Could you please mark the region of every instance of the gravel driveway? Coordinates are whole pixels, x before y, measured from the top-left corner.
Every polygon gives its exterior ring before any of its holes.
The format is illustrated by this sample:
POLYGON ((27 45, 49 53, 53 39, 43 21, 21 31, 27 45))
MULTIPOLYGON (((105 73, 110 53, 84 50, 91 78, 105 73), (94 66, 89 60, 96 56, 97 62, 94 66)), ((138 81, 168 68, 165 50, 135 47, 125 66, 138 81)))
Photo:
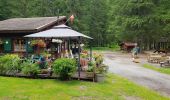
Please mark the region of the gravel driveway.
POLYGON ((164 95, 170 97, 170 75, 163 74, 149 69, 143 68, 141 62, 142 63, 146 62, 145 61, 142 56, 140 59, 141 63, 140 63, 136 63, 132 62, 132 58, 131 58, 130 54, 125 54, 117 52, 104 52, 104 63, 109 66, 109 71, 113 73, 118 74, 129 79, 130 80, 136 83, 144 86, 159 92, 164 95))

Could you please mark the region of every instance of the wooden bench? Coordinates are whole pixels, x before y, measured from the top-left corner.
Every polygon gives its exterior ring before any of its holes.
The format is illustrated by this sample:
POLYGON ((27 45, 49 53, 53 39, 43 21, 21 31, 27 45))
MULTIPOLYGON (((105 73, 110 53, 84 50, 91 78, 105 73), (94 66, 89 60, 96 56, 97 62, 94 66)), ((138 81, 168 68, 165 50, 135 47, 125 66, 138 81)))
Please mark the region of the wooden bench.
POLYGON ((160 67, 167 66, 169 66, 170 68, 170 59, 167 59, 167 60, 160 62, 160 67))

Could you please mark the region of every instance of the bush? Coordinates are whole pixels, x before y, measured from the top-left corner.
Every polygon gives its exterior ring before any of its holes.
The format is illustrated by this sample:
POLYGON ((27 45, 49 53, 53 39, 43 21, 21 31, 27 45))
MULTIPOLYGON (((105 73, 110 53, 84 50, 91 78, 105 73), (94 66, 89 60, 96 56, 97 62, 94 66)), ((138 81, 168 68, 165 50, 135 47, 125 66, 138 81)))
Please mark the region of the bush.
POLYGON ((38 63, 31 63, 31 61, 27 60, 27 61, 22 63, 21 65, 23 68, 22 67, 22 72, 27 75, 33 76, 37 76, 37 74, 38 74, 40 70, 39 71, 39 67, 38 63))
POLYGON ((74 73, 75 73, 76 69, 76 61, 73 59, 62 58, 55 60, 53 64, 54 72, 56 74, 60 76, 58 77, 62 80, 69 80, 74 73))
POLYGON ((14 75, 20 71, 21 69, 21 68, 20 64, 21 60, 18 55, 14 54, 7 54, 5 55, 0 57, 0 74, 10 74, 14 75))

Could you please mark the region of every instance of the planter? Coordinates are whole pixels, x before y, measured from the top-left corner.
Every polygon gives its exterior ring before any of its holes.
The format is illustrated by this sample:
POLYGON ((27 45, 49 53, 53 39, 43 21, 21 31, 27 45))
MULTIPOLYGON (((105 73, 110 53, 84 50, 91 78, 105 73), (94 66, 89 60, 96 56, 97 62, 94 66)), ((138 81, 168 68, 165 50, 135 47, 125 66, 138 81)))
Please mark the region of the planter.
POLYGON ((104 82, 105 78, 105 74, 96 74, 95 81, 98 82, 104 82))
POLYGON ((94 77, 94 73, 92 72, 86 72, 86 77, 89 78, 94 77))
POLYGON ((46 43, 42 40, 32 40, 31 42, 31 46, 35 46, 42 47, 42 48, 46 47, 46 43))
POLYGON ((38 43, 37 45, 40 47, 44 48, 45 46, 46 48, 46 44, 44 43, 38 43))

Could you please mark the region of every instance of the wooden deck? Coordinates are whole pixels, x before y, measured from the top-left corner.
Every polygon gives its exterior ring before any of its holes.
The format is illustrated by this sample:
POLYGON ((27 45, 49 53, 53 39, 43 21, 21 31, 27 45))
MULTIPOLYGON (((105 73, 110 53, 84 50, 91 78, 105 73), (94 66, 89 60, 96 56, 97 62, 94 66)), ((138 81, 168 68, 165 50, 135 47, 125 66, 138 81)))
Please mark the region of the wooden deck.
POLYGON ((94 76, 93 72, 80 72, 80 78, 78 73, 79 72, 75 73, 75 76, 74 74, 72 78, 76 79, 85 80, 89 80, 94 81, 94 76))
MULTIPOLYGON (((40 79, 58 79, 58 76, 54 75, 54 73, 51 77, 49 74, 37 74, 39 75, 34 77, 20 73, 19 73, 15 75, 0 75, 0 76, 11 77, 27 78, 40 79)), ((94 76, 93 72, 80 72, 80 78, 79 75, 77 71, 72 77, 72 79, 81 80, 94 81, 94 76)))

